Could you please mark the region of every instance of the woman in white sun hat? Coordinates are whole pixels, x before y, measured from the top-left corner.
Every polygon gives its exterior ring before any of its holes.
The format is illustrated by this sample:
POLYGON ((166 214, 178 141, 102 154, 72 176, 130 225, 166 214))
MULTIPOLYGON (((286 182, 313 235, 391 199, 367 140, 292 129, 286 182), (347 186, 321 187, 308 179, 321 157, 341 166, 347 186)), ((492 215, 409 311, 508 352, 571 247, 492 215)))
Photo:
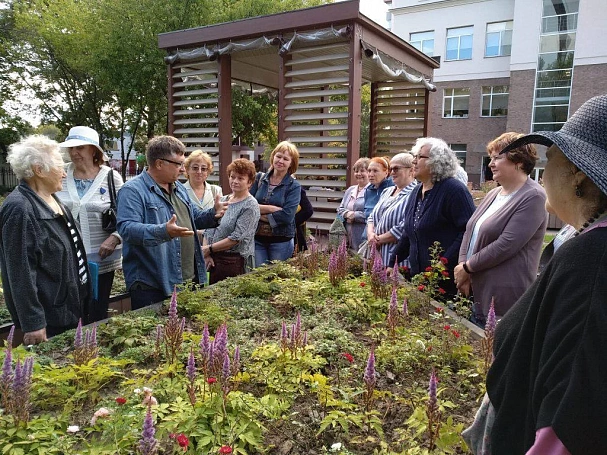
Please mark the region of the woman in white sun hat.
POLYGON ((106 156, 100 145, 98 132, 86 126, 77 126, 70 129, 69 134, 65 141, 59 144, 67 153, 70 162, 67 167, 62 190, 57 195, 70 210, 80 228, 87 255, 88 261, 99 265, 98 286, 98 297, 90 310, 90 322, 107 318, 108 303, 115 271, 122 266, 122 239, 116 231, 110 233, 102 229, 102 213, 109 208, 111 199, 109 183, 112 178, 116 193, 124 183, 120 175, 105 165, 106 156))

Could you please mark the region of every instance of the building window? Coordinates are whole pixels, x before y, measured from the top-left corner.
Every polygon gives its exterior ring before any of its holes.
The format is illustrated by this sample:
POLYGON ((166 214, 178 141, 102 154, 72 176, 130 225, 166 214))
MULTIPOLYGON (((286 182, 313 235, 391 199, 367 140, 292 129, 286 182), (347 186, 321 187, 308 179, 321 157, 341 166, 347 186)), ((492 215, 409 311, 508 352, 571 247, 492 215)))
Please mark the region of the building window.
POLYGON ((504 22, 491 23, 487 24, 486 37, 485 57, 510 56, 511 54, 513 20, 504 22))
POLYGON ((449 146, 455 154, 457 158, 460 165, 464 168, 465 168, 466 162, 467 144, 449 144, 449 146))
POLYGON ((434 31, 428 31, 424 32, 410 33, 410 44, 427 55, 431 57, 434 55, 434 31))
POLYGON ((486 117, 497 117, 506 116, 508 113, 508 104, 509 86, 489 86, 487 87, 482 87, 482 97, 481 116, 486 117))
POLYGON ((468 118, 469 108, 470 88, 454 88, 452 89, 444 89, 443 112, 443 118, 468 118))
POLYGON ((469 26, 465 27, 447 29, 447 41, 446 60, 464 60, 473 58, 472 57, 473 27, 474 26, 469 26))

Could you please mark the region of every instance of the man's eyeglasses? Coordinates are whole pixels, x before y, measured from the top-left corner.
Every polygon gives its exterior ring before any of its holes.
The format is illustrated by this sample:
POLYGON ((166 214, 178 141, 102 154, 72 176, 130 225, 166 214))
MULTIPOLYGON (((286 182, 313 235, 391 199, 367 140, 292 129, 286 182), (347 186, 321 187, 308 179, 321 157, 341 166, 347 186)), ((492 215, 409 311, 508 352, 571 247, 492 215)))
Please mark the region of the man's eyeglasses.
POLYGON ((185 162, 179 162, 163 158, 160 158, 160 160, 170 163, 178 167, 178 168, 182 168, 185 167, 185 162))

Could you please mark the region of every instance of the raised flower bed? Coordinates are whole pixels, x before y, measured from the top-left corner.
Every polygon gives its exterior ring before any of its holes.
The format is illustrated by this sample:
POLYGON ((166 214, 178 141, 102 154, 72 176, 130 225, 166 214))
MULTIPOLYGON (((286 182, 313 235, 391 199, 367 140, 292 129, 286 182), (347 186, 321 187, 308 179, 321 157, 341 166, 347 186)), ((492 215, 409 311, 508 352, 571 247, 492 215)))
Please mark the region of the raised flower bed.
POLYGON ((152 310, 133 312, 113 318, 106 324, 67 333, 34 348, 5 349, 0 388, 4 412, 0 417, 0 453, 88 454, 171 453, 310 454, 336 453, 381 454, 467 453, 459 432, 472 420, 482 389, 481 381, 485 367, 481 343, 470 336, 466 328, 429 304, 429 296, 408 285, 389 282, 379 269, 365 274, 358 259, 312 253, 291 262, 276 264, 195 292, 185 289, 160 314, 152 310))

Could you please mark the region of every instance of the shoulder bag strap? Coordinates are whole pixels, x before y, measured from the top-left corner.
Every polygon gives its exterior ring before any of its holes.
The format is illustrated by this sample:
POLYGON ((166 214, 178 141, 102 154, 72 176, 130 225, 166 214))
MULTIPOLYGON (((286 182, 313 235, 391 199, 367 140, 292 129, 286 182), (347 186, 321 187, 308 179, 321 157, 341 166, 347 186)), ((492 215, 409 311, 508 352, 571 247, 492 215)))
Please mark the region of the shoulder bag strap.
POLYGON ((108 190, 110 194, 110 207, 114 210, 116 210, 116 192, 114 179, 113 175, 113 171, 111 168, 108 173, 108 190))

